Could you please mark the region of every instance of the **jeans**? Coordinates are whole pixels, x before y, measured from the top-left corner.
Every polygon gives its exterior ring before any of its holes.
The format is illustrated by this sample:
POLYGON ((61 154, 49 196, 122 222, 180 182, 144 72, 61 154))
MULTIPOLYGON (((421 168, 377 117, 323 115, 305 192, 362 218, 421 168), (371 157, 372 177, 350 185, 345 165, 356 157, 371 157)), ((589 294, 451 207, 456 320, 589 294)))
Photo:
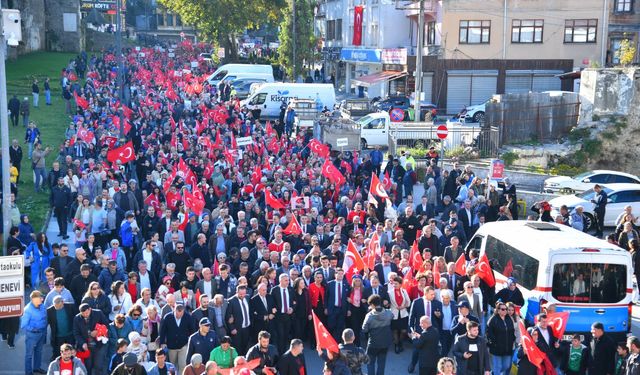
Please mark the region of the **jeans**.
POLYGON ((504 356, 500 356, 492 355, 492 375, 509 375, 512 365, 512 356, 510 355, 504 356))
POLYGON ((51 91, 49 90, 45 90, 45 95, 46 105, 51 105, 51 91))
POLYGON ((24 114, 22 115, 23 119, 23 126, 26 127, 28 126, 29 122, 29 116, 28 114, 24 114))
POLYGON ((366 352, 369 358, 369 363, 367 366, 368 371, 368 375, 384 375, 385 371, 386 360, 387 352, 388 348, 367 348, 366 352), (377 372, 376 369, 376 360, 377 362, 377 372))
POLYGON ((67 236, 67 219, 66 214, 67 208, 63 207, 54 207, 54 214, 55 214, 60 233, 63 236, 67 236))
POLYGON ((89 375, 104 375, 108 374, 107 367, 108 369, 107 357, 106 359, 107 346, 98 344, 94 347, 90 347, 90 354, 89 358, 85 362, 85 366, 89 375))
POLYGON ((31 331, 26 331, 25 340, 25 374, 32 374, 34 369, 41 369, 42 361, 42 350, 46 340, 46 327, 37 332, 31 331))
POLYGON ((32 158, 32 154, 34 146, 34 142, 28 142, 28 156, 31 161, 32 158))
POLYGON ((36 168, 34 169, 35 179, 35 191, 38 192, 42 191, 46 182, 46 169, 44 168, 36 168))
POLYGON ((39 93, 32 93, 33 97, 33 103, 34 107, 36 107, 37 109, 39 102, 39 93))

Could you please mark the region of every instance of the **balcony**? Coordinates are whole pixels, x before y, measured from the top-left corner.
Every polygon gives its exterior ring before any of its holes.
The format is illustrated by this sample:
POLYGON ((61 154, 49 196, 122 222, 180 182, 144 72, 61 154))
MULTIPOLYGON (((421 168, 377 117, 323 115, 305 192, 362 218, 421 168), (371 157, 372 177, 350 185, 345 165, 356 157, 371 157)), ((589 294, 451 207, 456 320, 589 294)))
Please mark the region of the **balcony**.
MULTIPOLYGON (((406 17, 413 17, 418 15, 420 6, 419 1, 396 0, 396 8, 403 9, 406 17)), ((423 0, 424 4, 424 10, 425 14, 434 14, 437 12, 438 4, 438 0, 423 0)))

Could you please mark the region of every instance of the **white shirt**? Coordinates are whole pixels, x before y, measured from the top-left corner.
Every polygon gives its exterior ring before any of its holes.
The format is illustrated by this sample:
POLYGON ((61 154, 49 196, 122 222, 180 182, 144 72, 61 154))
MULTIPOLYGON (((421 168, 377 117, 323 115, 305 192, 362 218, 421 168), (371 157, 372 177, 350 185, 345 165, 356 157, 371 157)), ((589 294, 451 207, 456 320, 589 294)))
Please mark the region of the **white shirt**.
POLYGON ((203 281, 204 293, 205 295, 206 293, 209 297, 213 297, 212 292, 212 282, 211 280, 209 281, 203 281))
POLYGON ((550 344, 550 339, 549 334, 547 329, 543 329, 539 327, 539 331, 545 340, 547 344, 550 344))
POLYGON ((153 250, 151 251, 147 251, 146 249, 142 252, 143 254, 143 258, 146 262, 148 266, 148 269, 152 269, 153 257, 153 250))
POLYGON ((141 287, 141 289, 147 288, 151 289, 150 279, 148 270, 145 274, 139 273, 139 279, 141 287))
POLYGON ((474 294, 468 295, 470 294, 464 294, 467 296, 467 300, 468 300, 470 306, 470 310, 473 310, 474 306, 474 294))

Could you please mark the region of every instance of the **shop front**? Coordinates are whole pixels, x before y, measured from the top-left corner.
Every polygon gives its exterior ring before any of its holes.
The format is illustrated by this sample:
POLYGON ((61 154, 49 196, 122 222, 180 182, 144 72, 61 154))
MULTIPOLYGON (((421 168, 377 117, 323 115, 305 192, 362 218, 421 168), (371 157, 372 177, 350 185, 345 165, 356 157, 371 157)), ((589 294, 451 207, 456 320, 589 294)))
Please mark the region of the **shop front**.
POLYGON ((345 91, 350 94, 354 94, 360 97, 382 97, 404 91, 404 82, 406 74, 406 49, 367 49, 343 48, 341 52, 341 60, 345 65, 345 91))

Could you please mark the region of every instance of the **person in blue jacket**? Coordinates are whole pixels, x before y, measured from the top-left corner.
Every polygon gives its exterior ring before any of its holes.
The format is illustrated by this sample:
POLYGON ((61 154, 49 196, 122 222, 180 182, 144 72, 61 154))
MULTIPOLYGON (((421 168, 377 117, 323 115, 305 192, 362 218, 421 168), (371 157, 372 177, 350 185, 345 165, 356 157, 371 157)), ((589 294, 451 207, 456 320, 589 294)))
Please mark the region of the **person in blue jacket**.
POLYGON ((47 237, 45 233, 40 232, 36 236, 36 240, 28 246, 25 252, 25 258, 31 266, 31 286, 37 287, 41 281, 45 280, 44 274, 44 270, 48 268, 54 256, 52 248, 48 241, 47 237))

